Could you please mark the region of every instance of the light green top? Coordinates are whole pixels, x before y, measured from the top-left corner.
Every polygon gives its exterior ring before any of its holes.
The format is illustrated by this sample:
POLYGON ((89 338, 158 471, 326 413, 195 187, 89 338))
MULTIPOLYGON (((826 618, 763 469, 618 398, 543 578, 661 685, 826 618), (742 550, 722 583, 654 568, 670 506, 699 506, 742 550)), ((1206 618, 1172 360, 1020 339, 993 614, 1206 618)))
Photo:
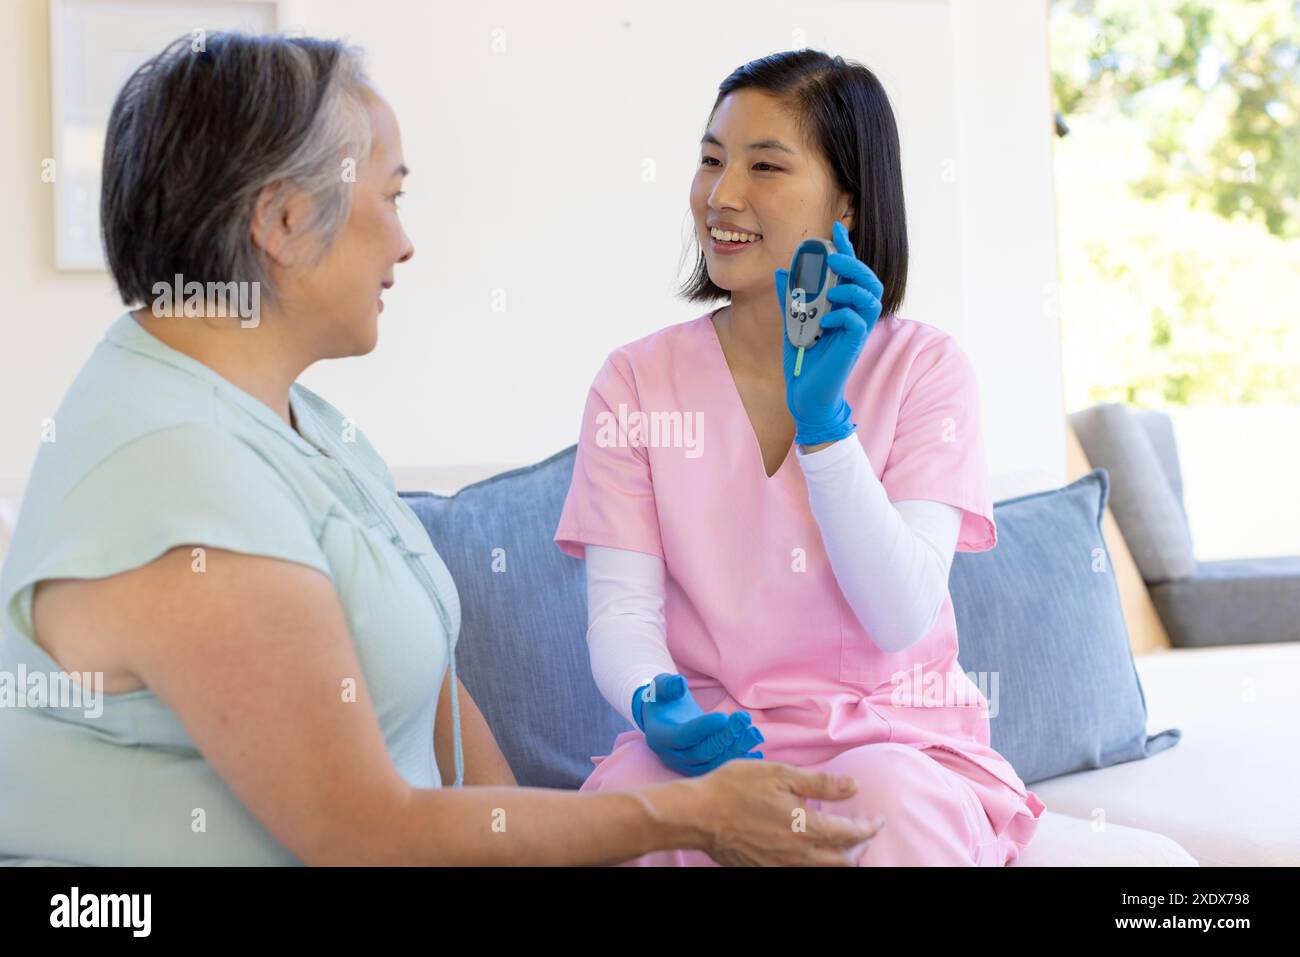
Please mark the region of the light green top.
MULTIPOLYGON (((61 670, 32 638, 32 586, 43 578, 100 578, 145 565, 177 545, 196 544, 301 563, 329 575, 339 596, 391 759, 411 787, 440 787, 432 740, 438 696, 452 656, 461 618, 457 591, 418 518, 398 496, 384 461, 339 410, 295 383, 289 396, 297 432, 261 403, 204 365, 159 341, 126 313, 114 322, 79 373, 59 407, 36 459, 0 581, 0 677, 8 673, 9 688, 37 688, 30 675, 61 670)), ((177 716, 148 689, 102 696, 102 715, 89 705, 52 707, 37 700, 0 705, 0 862, 92 864, 277 864, 298 862, 241 804, 196 749, 177 716)), ((457 786, 463 778, 458 713, 453 693, 457 786)))

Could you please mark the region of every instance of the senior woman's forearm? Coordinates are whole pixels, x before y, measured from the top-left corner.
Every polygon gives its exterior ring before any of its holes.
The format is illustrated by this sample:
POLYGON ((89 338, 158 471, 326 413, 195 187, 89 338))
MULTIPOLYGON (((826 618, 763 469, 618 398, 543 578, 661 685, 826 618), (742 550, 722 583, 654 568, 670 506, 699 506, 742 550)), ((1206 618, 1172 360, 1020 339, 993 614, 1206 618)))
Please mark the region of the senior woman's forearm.
POLYGON ((697 822, 703 819, 703 789, 697 781, 676 781, 628 791, 590 793, 534 788, 411 789, 399 810, 380 822, 358 861, 353 851, 308 863, 461 866, 591 866, 616 864, 661 849, 704 849, 704 836, 697 822))

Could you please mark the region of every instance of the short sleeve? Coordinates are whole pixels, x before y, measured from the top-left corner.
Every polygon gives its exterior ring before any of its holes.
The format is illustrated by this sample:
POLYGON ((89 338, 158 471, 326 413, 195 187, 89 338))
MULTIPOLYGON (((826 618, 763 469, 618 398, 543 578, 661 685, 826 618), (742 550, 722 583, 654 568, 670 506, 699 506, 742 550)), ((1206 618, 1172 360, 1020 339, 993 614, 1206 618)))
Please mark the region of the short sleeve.
POLYGON ((51 577, 97 578, 124 572, 151 562, 176 546, 192 544, 297 562, 330 574, 328 563, 302 502, 282 475, 258 451, 231 434, 207 425, 185 424, 147 434, 122 445, 93 467, 50 512, 38 535, 31 572, 25 577, 29 584, 51 577))
POLYGON ((555 536, 556 543, 565 554, 584 558, 586 544, 628 549, 664 558, 649 458, 646 449, 629 423, 638 420, 641 406, 627 360, 616 353, 607 358, 589 390, 577 446, 573 476, 555 536))
POLYGON ((995 547, 997 535, 989 493, 986 457, 983 444, 979 387, 973 365, 951 336, 922 350, 913 362, 890 450, 881 479, 891 503, 916 498, 946 503, 962 510, 962 521, 956 545, 956 551, 981 552, 995 547))

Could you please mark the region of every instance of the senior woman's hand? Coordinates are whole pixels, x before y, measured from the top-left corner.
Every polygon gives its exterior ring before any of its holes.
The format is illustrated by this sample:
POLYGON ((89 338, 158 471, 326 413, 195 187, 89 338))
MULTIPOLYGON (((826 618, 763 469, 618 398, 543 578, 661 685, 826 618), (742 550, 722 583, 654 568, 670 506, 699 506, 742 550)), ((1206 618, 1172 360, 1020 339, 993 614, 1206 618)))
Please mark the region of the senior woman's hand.
POLYGON ((702 849, 722 865, 809 866, 856 866, 864 845, 885 825, 882 817, 874 823, 858 821, 807 806, 807 799, 842 800, 855 794, 858 785, 852 779, 824 772, 809 772, 775 761, 733 761, 706 775, 683 782, 706 790, 707 811, 697 820, 707 831, 702 849))

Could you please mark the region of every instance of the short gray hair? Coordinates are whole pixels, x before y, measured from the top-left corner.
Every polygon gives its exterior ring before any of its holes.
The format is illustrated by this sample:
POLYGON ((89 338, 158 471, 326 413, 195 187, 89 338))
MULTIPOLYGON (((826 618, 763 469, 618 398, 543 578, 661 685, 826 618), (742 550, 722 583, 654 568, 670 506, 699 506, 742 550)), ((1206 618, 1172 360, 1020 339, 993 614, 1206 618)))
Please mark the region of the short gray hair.
POLYGON ((264 255, 249 235, 256 202, 267 187, 275 214, 296 188, 306 191, 313 199, 310 229, 316 259, 323 255, 351 212, 352 183, 346 162, 359 166, 369 154, 372 136, 363 92, 368 85, 361 50, 339 41, 277 35, 255 36, 236 33, 210 33, 200 45, 189 35, 176 40, 134 72, 116 98, 108 124, 104 154, 100 211, 102 237, 110 269, 125 305, 149 302, 155 283, 171 284, 178 273, 188 282, 257 282, 266 301, 276 301, 264 255))

